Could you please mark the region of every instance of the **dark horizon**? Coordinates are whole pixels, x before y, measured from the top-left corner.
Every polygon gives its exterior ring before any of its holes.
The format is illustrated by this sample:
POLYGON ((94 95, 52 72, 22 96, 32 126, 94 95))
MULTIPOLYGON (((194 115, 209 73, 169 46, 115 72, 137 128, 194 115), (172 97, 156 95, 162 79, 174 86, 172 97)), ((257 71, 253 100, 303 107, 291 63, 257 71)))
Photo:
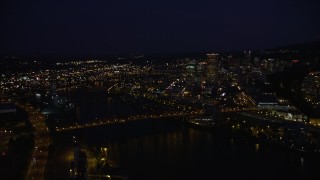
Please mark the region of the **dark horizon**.
POLYGON ((134 2, 128 1, 96 1, 92 2, 80 0, 76 1, 62 1, 46 2, 35 0, 33 2, 1 1, 1 11, 0 22, 2 26, 0 30, 0 54, 18 54, 25 56, 102 56, 109 54, 146 54, 200 52, 217 52, 253 50, 260 50, 287 45, 296 44, 320 40, 320 21, 319 2, 311 0, 307 1, 296 0, 279 2, 274 0, 265 2, 249 0, 244 2, 231 0, 220 2, 203 1, 199 2, 187 2, 171 1, 151 2, 143 0, 134 2))
POLYGON ((240 54, 246 51, 258 52, 262 53, 267 51, 271 49, 276 49, 290 47, 307 44, 316 43, 320 44, 320 39, 318 40, 317 38, 317 40, 301 42, 299 43, 286 44, 282 44, 262 49, 253 49, 233 50, 235 51, 229 50, 214 50, 192 51, 183 51, 161 52, 117 52, 95 53, 85 53, 81 54, 71 53, 29 53, 9 52, 5 52, 7 53, 0 52, 0 57, 10 57, 33 58, 86 58, 97 58, 118 57, 122 57, 137 56, 141 55, 155 57, 164 56, 168 55, 169 57, 171 56, 200 55, 204 55, 208 53, 234 54, 240 54))
POLYGON ((133 58, 140 59, 145 57, 160 58, 169 58, 173 57, 177 58, 198 57, 202 56, 205 57, 207 53, 216 53, 225 55, 229 55, 229 54, 241 56, 244 51, 250 51, 254 53, 263 54, 271 50, 271 51, 279 49, 301 50, 303 53, 305 50, 318 51, 320 50, 320 40, 318 41, 313 41, 296 44, 290 44, 282 45, 274 47, 267 48, 262 50, 250 49, 242 51, 209 51, 187 52, 170 52, 148 53, 116 53, 94 54, 71 55, 69 54, 33 54, 35 55, 26 54, 10 53, 4 54, 0 53, 0 58, 25 58, 29 59, 38 58, 60 58, 64 59, 67 58, 92 59, 97 58, 95 59, 112 58, 133 58))

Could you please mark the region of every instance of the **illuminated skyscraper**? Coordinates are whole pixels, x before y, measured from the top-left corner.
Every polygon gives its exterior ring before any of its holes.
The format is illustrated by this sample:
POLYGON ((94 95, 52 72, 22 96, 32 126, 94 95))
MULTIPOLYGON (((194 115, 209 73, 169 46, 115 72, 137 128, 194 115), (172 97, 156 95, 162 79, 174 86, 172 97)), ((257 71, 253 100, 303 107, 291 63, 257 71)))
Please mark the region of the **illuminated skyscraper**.
POLYGON ((186 67, 186 71, 187 75, 192 76, 192 78, 195 74, 197 70, 197 64, 195 60, 189 60, 186 67))
POLYGON ((218 60, 219 54, 211 53, 209 54, 207 54, 208 59, 207 60, 207 81, 210 82, 215 82, 219 79, 217 79, 218 73, 219 68, 218 70, 219 63, 218 60))

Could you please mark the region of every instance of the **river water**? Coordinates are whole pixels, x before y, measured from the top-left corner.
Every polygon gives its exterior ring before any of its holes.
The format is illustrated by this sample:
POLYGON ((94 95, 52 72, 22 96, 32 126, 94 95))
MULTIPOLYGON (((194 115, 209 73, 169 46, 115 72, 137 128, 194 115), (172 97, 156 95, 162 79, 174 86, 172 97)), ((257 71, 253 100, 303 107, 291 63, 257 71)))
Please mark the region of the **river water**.
MULTIPOLYGON (((191 126, 187 124, 180 119, 172 119, 150 120, 129 123, 121 125, 116 125, 78 130, 70 132, 57 134, 54 137, 54 152, 51 158, 55 161, 50 167, 51 171, 48 172, 49 179, 60 179, 67 176, 68 172, 69 164, 64 157, 67 151, 72 151, 72 136, 76 136, 82 145, 89 149, 98 149, 102 147, 108 148, 108 158, 118 163, 121 171, 117 173, 126 175, 133 180, 192 179, 294 179, 320 179, 320 157, 313 155, 308 155, 291 151, 285 148, 276 145, 268 144, 257 144, 254 142, 236 138, 227 131, 219 129, 202 129, 191 126), (56 174, 55 178, 49 174, 56 174)), ((135 109, 128 106, 123 106, 112 97, 104 97, 106 101, 96 100, 92 98, 83 104, 93 104, 90 110, 89 116, 83 107, 79 107, 78 117, 90 117, 96 113, 103 115, 102 111, 109 108, 110 112, 109 115, 113 115, 112 107, 117 109, 116 114, 120 110, 127 114, 134 113, 135 109)))

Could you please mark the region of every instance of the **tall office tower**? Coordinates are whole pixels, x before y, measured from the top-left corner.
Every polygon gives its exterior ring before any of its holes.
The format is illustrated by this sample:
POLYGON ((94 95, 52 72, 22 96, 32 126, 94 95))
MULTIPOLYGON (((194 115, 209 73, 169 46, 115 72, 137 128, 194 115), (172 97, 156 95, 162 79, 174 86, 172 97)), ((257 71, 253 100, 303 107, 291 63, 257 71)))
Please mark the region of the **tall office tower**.
POLYGON ((251 64, 251 60, 252 56, 251 58, 252 54, 252 51, 244 51, 244 57, 242 65, 245 66, 247 66, 251 64))
POLYGON ((217 77, 218 75, 218 70, 219 70, 218 68, 219 64, 218 60, 219 54, 209 53, 211 54, 207 54, 208 59, 207 60, 207 81, 210 82, 215 82, 219 79, 217 77))
POLYGON ((187 63, 186 68, 186 72, 188 76, 194 77, 195 74, 197 70, 197 62, 194 60, 189 60, 187 63))

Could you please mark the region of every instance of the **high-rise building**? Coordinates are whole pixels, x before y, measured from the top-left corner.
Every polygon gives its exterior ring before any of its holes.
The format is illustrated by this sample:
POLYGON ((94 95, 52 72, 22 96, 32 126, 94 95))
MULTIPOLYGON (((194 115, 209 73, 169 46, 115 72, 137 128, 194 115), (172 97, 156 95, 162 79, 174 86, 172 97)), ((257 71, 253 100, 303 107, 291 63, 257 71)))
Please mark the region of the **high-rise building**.
POLYGON ((219 79, 217 79, 219 67, 219 63, 218 60, 219 54, 211 53, 209 54, 207 54, 208 59, 207 60, 207 81, 210 82, 215 82, 219 79))
POLYGON ((195 74, 197 70, 197 62, 194 60, 189 60, 187 63, 186 68, 186 72, 188 75, 193 77, 195 74))
POLYGON ((247 66, 251 64, 252 52, 253 51, 244 51, 244 57, 242 65, 245 66, 247 66))

